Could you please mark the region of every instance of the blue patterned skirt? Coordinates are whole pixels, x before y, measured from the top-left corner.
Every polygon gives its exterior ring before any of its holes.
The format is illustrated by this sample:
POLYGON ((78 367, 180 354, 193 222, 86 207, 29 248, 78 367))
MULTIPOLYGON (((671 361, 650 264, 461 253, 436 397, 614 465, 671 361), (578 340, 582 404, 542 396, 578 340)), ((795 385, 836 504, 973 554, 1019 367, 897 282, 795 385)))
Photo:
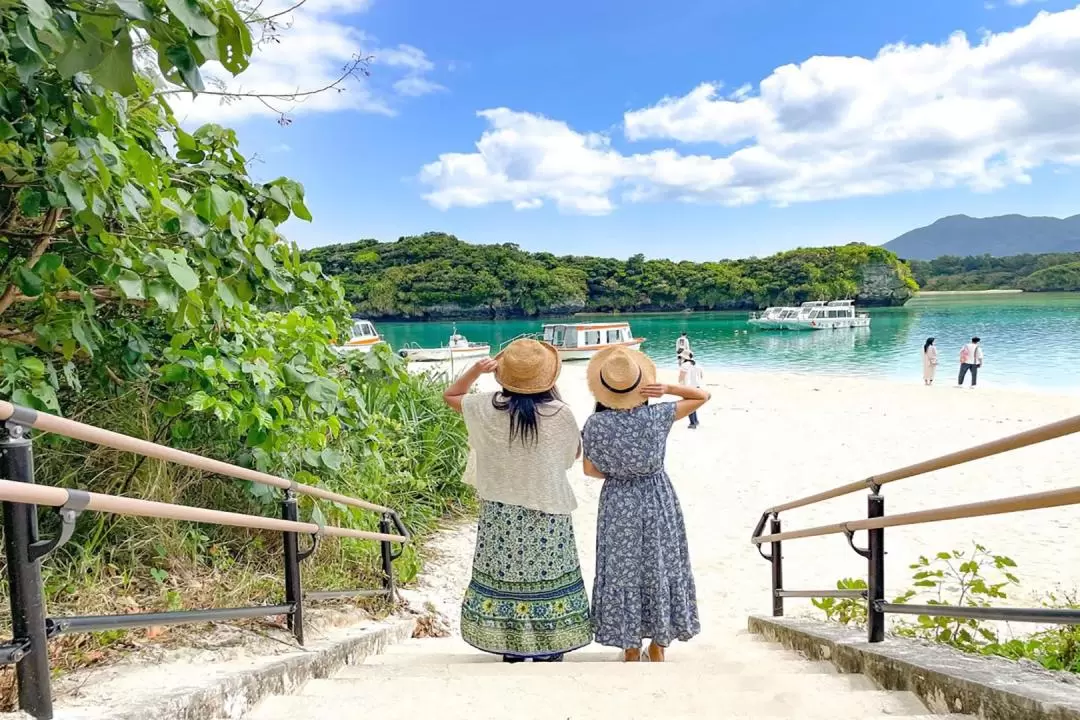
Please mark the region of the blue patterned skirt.
POLYGON ((462 607, 461 628, 463 639, 471 645, 486 652, 522 658, 533 658, 568 652, 588 645, 592 639, 588 599, 581 574, 571 517, 567 515, 553 515, 513 505, 482 501, 472 576, 462 607))

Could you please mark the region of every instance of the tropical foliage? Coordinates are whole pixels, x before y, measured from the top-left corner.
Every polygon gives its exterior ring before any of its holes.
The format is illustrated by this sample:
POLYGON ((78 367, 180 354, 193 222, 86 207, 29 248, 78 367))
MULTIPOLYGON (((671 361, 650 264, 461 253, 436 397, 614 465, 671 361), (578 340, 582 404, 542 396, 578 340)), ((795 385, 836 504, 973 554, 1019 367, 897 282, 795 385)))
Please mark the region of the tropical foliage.
POLYGON ((1003 257, 987 255, 963 257, 945 256, 929 261, 910 260, 910 265, 915 278, 924 290, 945 291, 1005 289, 1022 289, 1028 291, 1080 291, 1080 253, 1057 253, 1053 254, 1026 254, 1003 257))
MULTIPOLYGON (((909 566, 912 572, 911 587, 892 601, 897 604, 912 602, 943 607, 989 608, 1008 598, 1008 593, 1021 585, 1016 562, 1007 556, 995 554, 978 543, 970 550, 939 551, 933 557, 921 556, 909 566)), ((892 628, 897 635, 947 645, 969 653, 1035 661, 1047 669, 1080 672, 1080 628, 1064 626, 1040 630, 1025 636, 1005 637, 996 623, 977 619, 921 615, 913 622, 899 622, 892 628)), ((865 625, 867 621, 866 600, 823 598, 812 600, 813 605, 823 612, 828 620, 846 625, 865 625)), ((1048 607, 1076 609, 1079 605, 1075 597, 1049 595, 1044 603, 1048 607)), ((843 590, 866 590, 868 584, 862 579, 845 578, 837 582, 837 588, 843 590)))
POLYGON ((857 244, 840 247, 799 249, 765 258, 698 263, 647 259, 638 254, 626 260, 581 256, 557 257, 549 253, 528 253, 513 244, 471 245, 443 233, 430 233, 383 244, 372 240, 313 249, 304 258, 318 261, 327 272, 339 277, 356 312, 375 317, 388 317, 532 315, 568 311, 635 311, 745 309, 824 298, 829 299, 858 297, 870 304, 902 304, 916 287, 908 270, 893 254, 880 248, 857 244), (878 288, 867 278, 868 269, 876 273, 878 288))
MULTIPOLYGON (((279 234, 278 227, 290 218, 310 219, 301 185, 284 177, 264 183, 252 179, 234 131, 213 124, 188 132, 178 124, 165 98, 177 88, 202 91, 201 65, 214 60, 235 74, 245 70, 252 48, 251 31, 230 0, 0 0, 0 396, 21 404, 399 507, 418 530, 463 496, 461 420, 444 408, 432 381, 410 377, 388 351, 343 360, 331 347, 347 328, 350 309, 341 286, 279 234)), ((208 603, 196 589, 240 596, 243 601, 279 595, 276 536, 102 517, 84 521, 66 554, 48 563, 50 603, 86 611, 208 603), (227 576, 205 584, 191 579, 209 571, 227 576)), ((38 482, 249 512, 277 512, 276 496, 261 485, 248 487, 52 437, 38 439, 38 482)), ((308 575, 313 582, 363 584, 375 554, 370 544, 329 543, 308 575)), ((303 513, 356 527, 372 528, 376 518, 344 508, 306 505, 303 513)))

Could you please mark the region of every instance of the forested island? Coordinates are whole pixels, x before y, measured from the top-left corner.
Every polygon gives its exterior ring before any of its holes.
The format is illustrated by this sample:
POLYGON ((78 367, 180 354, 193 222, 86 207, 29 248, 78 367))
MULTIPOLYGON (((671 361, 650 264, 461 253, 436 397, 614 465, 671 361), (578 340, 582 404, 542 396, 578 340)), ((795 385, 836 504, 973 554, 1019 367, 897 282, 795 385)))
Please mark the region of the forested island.
POLYGON ((861 244, 792 250, 767 257, 697 263, 645 258, 637 254, 625 260, 585 256, 560 256, 522 251, 516 244, 473 245, 444 233, 428 233, 387 243, 367 240, 306 250, 304 259, 320 263, 325 273, 338 277, 357 313, 377 319, 486 318, 586 312, 642 312, 749 309, 821 299, 854 298, 863 306, 902 305, 919 289, 907 265, 886 249, 861 244))
POLYGON ((910 264, 914 277, 924 291, 946 291, 1019 289, 1030 292, 1080 292, 1080 253, 1051 253, 1047 254, 1025 254, 1002 257, 984 255, 963 257, 945 256, 929 261, 911 260, 910 264))

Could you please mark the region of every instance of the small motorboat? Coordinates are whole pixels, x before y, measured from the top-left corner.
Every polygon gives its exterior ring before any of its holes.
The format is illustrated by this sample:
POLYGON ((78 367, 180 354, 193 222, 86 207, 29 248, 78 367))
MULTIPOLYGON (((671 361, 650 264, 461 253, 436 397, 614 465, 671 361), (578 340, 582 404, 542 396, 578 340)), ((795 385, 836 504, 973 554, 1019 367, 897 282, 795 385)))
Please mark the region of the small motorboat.
POLYGON ((339 352, 358 352, 365 353, 370 352, 373 347, 384 342, 371 321, 363 319, 355 319, 352 328, 352 336, 344 345, 334 346, 335 350, 339 352))
MULTIPOLYGON (((624 322, 610 322, 608 323, 550 324, 543 325, 542 334, 527 334, 519 336, 543 340, 556 348, 561 359, 565 361, 590 360, 598 351, 614 346, 623 346, 637 351, 646 339, 634 336, 628 323, 624 322)), ((512 340, 503 345, 508 345, 512 340)))
POLYGON ((489 356, 491 349, 489 343, 476 343, 468 341, 466 337, 458 333, 455 326, 447 346, 436 348, 424 348, 415 345, 398 350, 401 357, 414 362, 445 362, 479 358, 489 356))

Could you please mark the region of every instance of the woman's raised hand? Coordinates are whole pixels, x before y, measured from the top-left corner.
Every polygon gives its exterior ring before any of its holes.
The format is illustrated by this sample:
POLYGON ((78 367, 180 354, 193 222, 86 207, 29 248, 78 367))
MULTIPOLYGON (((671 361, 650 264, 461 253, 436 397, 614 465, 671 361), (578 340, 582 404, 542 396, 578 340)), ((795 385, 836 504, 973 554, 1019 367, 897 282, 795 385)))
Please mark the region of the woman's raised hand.
POLYGON ((498 361, 494 358, 484 358, 478 361, 475 366, 478 371, 483 374, 492 373, 498 368, 498 361))
POLYGON ((640 390, 640 393, 647 398, 660 398, 667 394, 668 394, 668 386, 664 384, 651 384, 643 386, 640 390))

